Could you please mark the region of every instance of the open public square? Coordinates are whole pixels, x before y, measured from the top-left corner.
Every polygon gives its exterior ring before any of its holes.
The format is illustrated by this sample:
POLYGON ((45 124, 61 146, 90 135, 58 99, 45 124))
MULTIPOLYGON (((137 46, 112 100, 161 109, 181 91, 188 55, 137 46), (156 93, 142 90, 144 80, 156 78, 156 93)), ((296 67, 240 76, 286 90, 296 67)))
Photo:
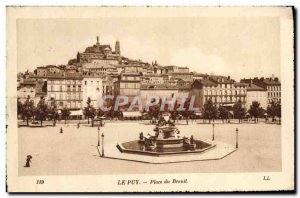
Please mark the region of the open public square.
MULTIPOLYGON (((261 123, 255 124, 246 123, 242 124, 215 124, 214 129, 215 137, 215 141, 220 141, 235 146, 236 142, 236 127, 239 131, 238 141, 239 145, 237 150, 224 158, 217 160, 198 161, 160 164, 155 164, 99 157, 101 156, 97 148, 98 140, 98 128, 87 124, 81 124, 79 129, 75 123, 65 125, 62 121, 55 126, 39 127, 22 127, 18 128, 19 161, 19 175, 85 175, 118 174, 161 173, 191 173, 254 172, 272 172, 281 171, 281 125, 261 123), (32 155, 32 160, 31 167, 24 167, 27 155, 32 155), (64 133, 59 133, 62 127, 64 133)), ((149 121, 107 121, 104 127, 100 127, 100 141, 102 132, 104 135, 104 150, 105 146, 113 142, 121 142, 130 141, 138 138, 140 132, 147 133, 153 131, 154 125, 149 124, 149 121)), ((212 124, 202 124, 202 122, 190 122, 187 126, 185 121, 181 121, 176 125, 181 132, 187 136, 194 135, 194 138, 212 140, 212 124)))

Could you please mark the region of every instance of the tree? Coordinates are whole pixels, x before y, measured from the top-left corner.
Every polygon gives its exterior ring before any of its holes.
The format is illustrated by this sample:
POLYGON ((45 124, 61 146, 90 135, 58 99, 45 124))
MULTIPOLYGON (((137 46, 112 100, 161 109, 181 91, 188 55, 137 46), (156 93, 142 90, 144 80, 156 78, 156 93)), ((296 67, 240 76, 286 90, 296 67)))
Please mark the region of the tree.
POLYGON ((251 116, 255 118, 255 123, 259 122, 258 121, 258 117, 262 117, 264 113, 264 110, 261 106, 260 108, 260 103, 256 101, 253 101, 251 107, 250 105, 250 110, 249 108, 248 112, 250 115, 251 116))
MULTIPOLYGON (((157 120, 160 113, 160 109, 162 100, 160 99, 158 104, 154 105, 149 107, 149 114, 151 118, 151 119, 156 118, 157 120)), ((155 99, 152 99, 151 103, 153 103, 155 99)))
POLYGON ((56 103, 52 103, 49 109, 49 117, 52 121, 53 119, 53 124, 55 127, 56 123, 57 118, 58 120, 59 115, 57 110, 57 106, 56 103))
POLYGON ((88 119, 88 125, 89 123, 89 118, 93 119, 95 117, 96 113, 96 112, 95 108, 91 105, 91 100, 89 96, 86 103, 87 105, 88 106, 84 108, 84 114, 88 119))
POLYGON ((269 115, 272 119, 272 123, 274 121, 275 117, 276 115, 277 117, 277 111, 278 113, 277 107, 277 103, 276 105, 275 101, 270 102, 272 103, 267 107, 267 111, 268 117, 269 115))
POLYGON ((22 112, 21 110, 22 116, 25 120, 26 118, 27 126, 29 126, 29 119, 31 119, 34 115, 35 107, 34 109, 34 104, 32 100, 30 100, 30 96, 28 96, 22 108, 22 112))
POLYGON ((66 124, 66 120, 68 119, 70 115, 70 110, 68 108, 64 107, 61 112, 62 119, 64 119, 65 120, 65 124, 66 124))
POLYGON ((177 100, 176 99, 174 105, 173 109, 170 110, 172 120, 176 120, 178 113, 177 108, 178 110, 179 105, 177 100))
POLYGON ((41 128, 43 125, 43 121, 46 120, 46 119, 48 115, 49 110, 47 104, 46 104, 44 96, 41 96, 39 103, 38 102, 37 107, 35 112, 35 116, 37 120, 40 120, 41 124, 41 128))
POLYGON ((277 103, 276 108, 276 115, 279 119, 279 122, 281 122, 281 104, 279 103, 277 103))
POLYGON ((238 102, 234 104, 233 108, 234 118, 235 118, 239 119, 239 123, 241 123, 241 119, 245 117, 246 112, 245 108, 242 107, 242 103, 240 99, 238 102))
POLYGON ((209 123, 211 123, 211 119, 215 119, 217 115, 217 109, 215 105, 214 106, 211 100, 212 99, 209 99, 204 105, 204 111, 203 116, 204 118, 209 120, 209 123))
POLYGON ((222 120, 223 124, 224 123, 224 119, 228 120, 226 119, 228 119, 228 115, 229 111, 225 107, 220 105, 218 109, 219 115, 219 116, 222 120))
POLYGON ((191 112, 189 108, 190 106, 190 100, 192 99, 188 98, 187 98, 184 103, 184 109, 185 109, 182 113, 182 115, 188 119, 189 118, 193 115, 193 114, 192 110, 191 112))
POLYGON ((17 115, 19 119, 19 116, 22 116, 23 108, 23 104, 21 103, 19 97, 17 100, 17 115))

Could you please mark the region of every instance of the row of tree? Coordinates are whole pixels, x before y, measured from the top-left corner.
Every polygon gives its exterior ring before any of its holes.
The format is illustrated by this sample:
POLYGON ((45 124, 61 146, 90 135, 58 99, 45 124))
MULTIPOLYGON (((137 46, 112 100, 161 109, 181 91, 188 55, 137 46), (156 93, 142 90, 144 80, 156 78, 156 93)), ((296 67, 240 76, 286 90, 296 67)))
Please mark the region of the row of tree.
MULTIPOLYGON (((25 119, 28 127, 29 125, 29 121, 32 120, 36 120, 40 121, 41 126, 43 126, 43 122, 47 119, 49 120, 53 120, 53 124, 56 125, 56 121, 59 117, 59 115, 56 104, 54 103, 49 106, 47 104, 43 95, 35 108, 33 100, 32 101, 28 95, 28 97, 24 103, 23 105, 18 98, 17 105, 17 113, 18 117, 21 117, 25 122, 25 119)), ((70 114, 70 110, 66 108, 63 108, 61 112, 61 118, 67 120, 70 114)))
POLYGON ((266 117, 266 115, 272 118, 272 121, 274 121, 275 117, 281 118, 281 104, 273 101, 271 103, 267 108, 266 110, 261 107, 259 102, 255 101, 253 102, 248 111, 247 112, 245 107, 244 109, 241 101, 239 101, 233 105, 232 110, 233 115, 230 115, 230 111, 225 107, 220 105, 218 109, 216 105, 215 106, 211 100, 208 100, 204 105, 203 114, 203 118, 209 120, 209 124, 213 119, 222 119, 223 122, 231 117, 236 118, 234 119, 239 119, 240 124, 241 120, 247 117, 252 117, 254 118, 256 123, 258 122, 258 118, 262 118, 266 117))
MULTIPOLYGON (((274 120, 275 117, 281 118, 281 107, 280 103, 272 102, 266 110, 262 108, 258 102, 254 101, 250 107, 248 111, 243 107, 242 103, 243 102, 239 101, 233 105, 232 110, 233 114, 232 116, 230 112, 227 107, 221 106, 217 107, 210 99, 204 104, 203 113, 203 118, 209 120, 209 124, 213 119, 222 119, 222 121, 229 119, 232 117, 238 119, 240 123, 242 119, 246 117, 248 112, 248 116, 255 118, 255 122, 257 122, 258 118, 265 117, 265 113, 274 120)), ((35 108, 33 101, 28 97, 23 105, 18 99, 18 116, 27 121, 27 127, 29 124, 29 120, 39 120, 43 127, 43 121, 47 119, 53 120, 54 126, 58 118, 64 119, 66 123, 70 116, 70 110, 66 107, 61 110, 61 115, 59 116, 56 104, 54 103, 48 106, 43 96, 35 108)), ((92 106, 90 97, 88 98, 86 104, 87 104, 83 111, 84 115, 88 120, 88 122, 96 117, 116 117, 120 118, 122 116, 121 109, 115 110, 112 107, 110 111, 104 111, 100 109, 96 109, 92 106)), ((180 106, 176 100, 173 110, 169 111, 173 120, 177 119, 180 116, 188 118, 192 118, 195 113, 189 110, 190 101, 191 100, 187 99, 184 104, 185 111, 179 111, 180 106)), ((148 113, 151 119, 154 118, 158 118, 161 113, 161 99, 158 104, 150 107, 148 113)), ((114 102, 112 101, 109 106, 113 107, 114 102)), ((163 111, 167 111, 168 107, 166 106, 163 111)))

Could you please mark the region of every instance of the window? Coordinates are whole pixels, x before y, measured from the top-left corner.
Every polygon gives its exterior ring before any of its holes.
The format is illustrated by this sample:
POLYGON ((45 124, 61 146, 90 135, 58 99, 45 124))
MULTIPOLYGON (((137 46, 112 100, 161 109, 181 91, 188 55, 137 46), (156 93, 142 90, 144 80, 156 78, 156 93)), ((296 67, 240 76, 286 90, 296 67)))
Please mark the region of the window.
POLYGON ((54 91, 54 88, 52 84, 50 90, 53 91, 54 91))
POLYGON ((81 85, 78 85, 78 91, 81 91, 81 85))
POLYGON ((67 91, 71 91, 71 86, 69 85, 67 85, 67 91))
POLYGON ((60 91, 62 91, 62 86, 60 86, 60 91))
POLYGON ((73 91, 76 91, 76 85, 73 85, 73 91))

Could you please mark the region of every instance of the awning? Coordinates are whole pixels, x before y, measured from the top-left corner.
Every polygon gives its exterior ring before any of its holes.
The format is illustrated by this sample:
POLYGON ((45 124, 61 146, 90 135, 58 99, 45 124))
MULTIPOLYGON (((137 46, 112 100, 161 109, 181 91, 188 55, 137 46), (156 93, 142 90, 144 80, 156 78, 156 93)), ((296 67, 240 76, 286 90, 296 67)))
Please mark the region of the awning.
POLYGON ((195 115, 200 116, 202 116, 202 113, 200 112, 195 112, 195 115))
POLYGON ((233 104, 224 104, 221 106, 229 107, 233 107, 235 105, 233 104))
POLYGON ((70 116, 82 116, 83 115, 83 111, 81 110, 76 110, 74 111, 70 111, 70 116))
POLYGON ((123 113, 123 117, 141 117, 141 112, 137 111, 133 112, 121 112, 123 113))

